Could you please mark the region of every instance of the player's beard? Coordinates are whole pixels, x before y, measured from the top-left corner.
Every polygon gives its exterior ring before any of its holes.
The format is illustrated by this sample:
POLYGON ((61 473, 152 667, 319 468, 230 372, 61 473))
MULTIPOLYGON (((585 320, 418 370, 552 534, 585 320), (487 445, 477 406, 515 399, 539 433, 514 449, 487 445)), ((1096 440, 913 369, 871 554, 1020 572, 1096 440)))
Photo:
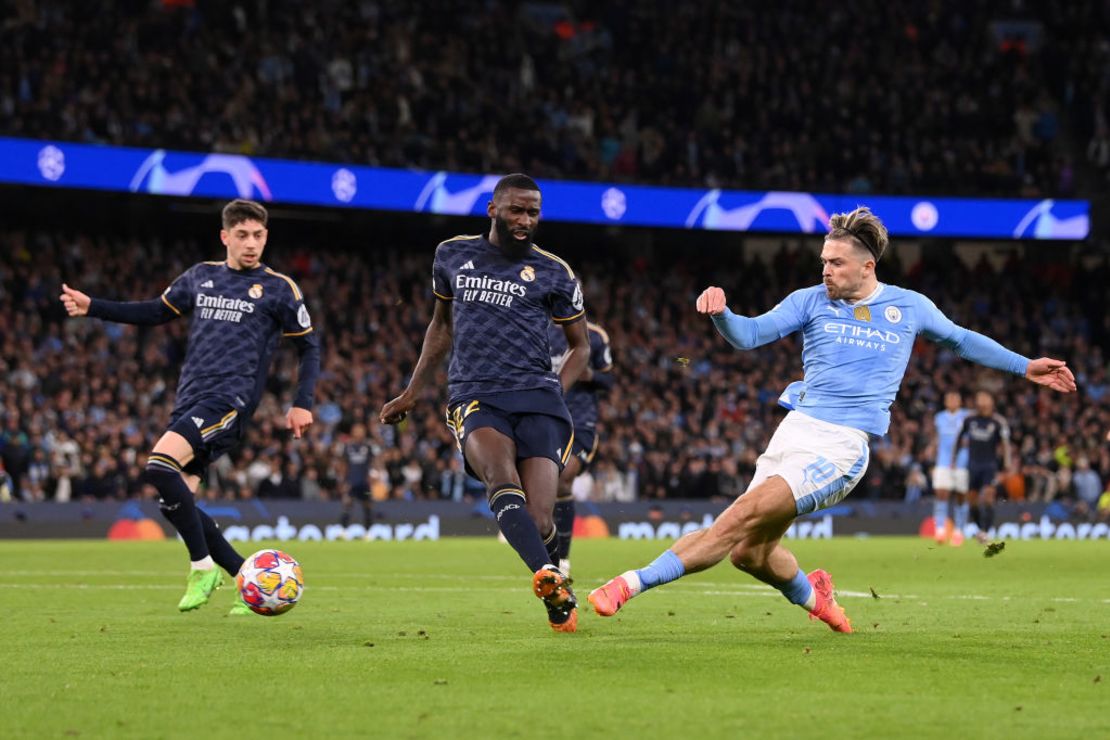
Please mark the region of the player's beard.
POLYGON ((523 258, 530 250, 536 229, 534 228, 528 232, 528 237, 523 240, 519 240, 514 237, 512 228, 507 221, 499 217, 495 217, 495 228, 502 250, 511 257, 518 259, 523 258))

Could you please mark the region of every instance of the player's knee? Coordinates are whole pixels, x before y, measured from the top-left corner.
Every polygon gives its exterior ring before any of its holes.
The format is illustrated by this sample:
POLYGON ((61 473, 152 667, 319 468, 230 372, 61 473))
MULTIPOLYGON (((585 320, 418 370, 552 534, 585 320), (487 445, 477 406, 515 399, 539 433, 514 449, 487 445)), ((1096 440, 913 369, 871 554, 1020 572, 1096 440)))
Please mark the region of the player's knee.
POLYGON ((183 480, 180 466, 175 460, 164 455, 159 455, 148 460, 143 473, 143 480, 158 490, 163 502, 163 507, 167 503, 172 504, 176 501, 167 501, 167 496, 173 498, 175 493, 181 488, 177 484, 183 480))
POLYGON ((744 571, 758 571, 764 563, 765 559, 762 554, 762 548, 757 548, 749 546, 746 542, 740 542, 731 549, 729 553, 730 560, 734 567, 744 571))

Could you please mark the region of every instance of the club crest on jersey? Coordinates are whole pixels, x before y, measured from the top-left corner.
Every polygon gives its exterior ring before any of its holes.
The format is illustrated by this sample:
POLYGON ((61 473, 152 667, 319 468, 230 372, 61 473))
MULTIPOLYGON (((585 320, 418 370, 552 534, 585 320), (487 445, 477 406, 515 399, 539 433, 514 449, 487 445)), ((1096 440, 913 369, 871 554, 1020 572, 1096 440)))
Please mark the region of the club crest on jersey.
POLYGON ((855 307, 853 313, 855 319, 857 320, 871 322, 871 312, 867 305, 855 307))
POLYGON ((254 299, 258 299, 262 297, 263 293, 263 285, 256 283, 249 288, 248 293, 249 296, 254 299))
POLYGON ((901 321, 902 317, 900 309, 895 306, 887 306, 884 311, 884 316, 889 323, 896 324, 901 321))
POLYGON ((530 282, 534 281, 536 276, 534 268, 531 266, 525 266, 520 273, 520 278, 526 282, 530 282))

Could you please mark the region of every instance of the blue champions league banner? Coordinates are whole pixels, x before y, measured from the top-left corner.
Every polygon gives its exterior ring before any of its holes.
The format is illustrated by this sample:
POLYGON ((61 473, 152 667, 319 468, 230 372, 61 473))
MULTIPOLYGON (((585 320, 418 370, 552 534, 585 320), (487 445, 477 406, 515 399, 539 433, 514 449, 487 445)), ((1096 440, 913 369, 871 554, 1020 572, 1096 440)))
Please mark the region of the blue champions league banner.
MULTIPOLYGON (((406 170, 249 157, 235 154, 206 154, 0 138, 0 182, 47 187, 81 188, 185 197, 221 198, 244 197, 268 202, 456 215, 482 215, 498 176, 406 170)), ((981 199, 933 197, 850 195, 689 189, 565 181, 544 181, 544 219, 580 223, 772 233, 823 233, 830 215, 866 204, 882 217, 893 235, 907 237, 941 237, 1080 240, 1089 236, 1089 201, 1041 199, 981 199)))

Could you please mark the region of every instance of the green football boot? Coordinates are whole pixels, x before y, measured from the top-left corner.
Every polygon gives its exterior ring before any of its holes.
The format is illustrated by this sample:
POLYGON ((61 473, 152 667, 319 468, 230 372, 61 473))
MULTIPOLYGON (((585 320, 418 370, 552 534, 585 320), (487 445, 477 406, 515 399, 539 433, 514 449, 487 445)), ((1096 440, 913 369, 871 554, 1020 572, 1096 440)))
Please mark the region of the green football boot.
POLYGON ((253 615, 254 613, 248 606, 243 599, 240 592, 236 587, 235 592, 235 598, 232 606, 227 615, 232 617, 248 615, 253 615))
POLYGON ((207 603, 212 592, 221 586, 223 582, 222 572, 216 567, 206 570, 191 570, 187 578, 187 590, 177 606, 181 612, 197 609, 207 603))

